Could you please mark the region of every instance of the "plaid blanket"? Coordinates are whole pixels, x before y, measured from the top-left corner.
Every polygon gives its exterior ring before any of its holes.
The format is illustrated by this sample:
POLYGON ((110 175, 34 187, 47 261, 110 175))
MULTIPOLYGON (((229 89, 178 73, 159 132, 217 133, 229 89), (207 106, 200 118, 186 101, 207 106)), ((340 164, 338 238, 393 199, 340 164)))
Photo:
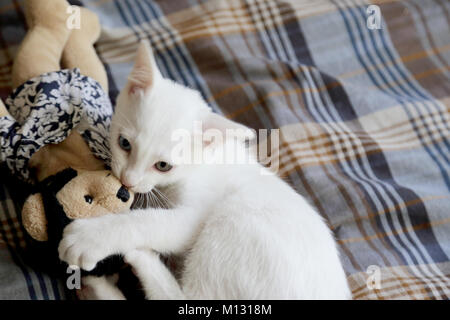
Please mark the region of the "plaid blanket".
MULTIPOLYGON (((113 101, 126 80, 139 39, 148 38, 156 53, 157 62, 164 75, 200 91, 214 110, 256 129, 280 129, 279 172, 300 193, 310 200, 329 223, 340 246, 343 264, 355 299, 448 299, 450 295, 450 123, 450 2, 443 0, 377 0, 370 3, 363 0, 227 0, 176 0, 86 0, 81 3, 100 15, 104 31, 96 48, 107 68, 110 84, 110 96, 113 101)), ((64 284, 31 268, 23 258, 25 243, 19 213, 27 191, 3 169, 0 184, 0 299, 59 299, 71 297, 64 284)), ((13 56, 25 33, 23 3, 19 0, 0 0, 0 95, 3 99, 11 90, 10 75, 13 56)))

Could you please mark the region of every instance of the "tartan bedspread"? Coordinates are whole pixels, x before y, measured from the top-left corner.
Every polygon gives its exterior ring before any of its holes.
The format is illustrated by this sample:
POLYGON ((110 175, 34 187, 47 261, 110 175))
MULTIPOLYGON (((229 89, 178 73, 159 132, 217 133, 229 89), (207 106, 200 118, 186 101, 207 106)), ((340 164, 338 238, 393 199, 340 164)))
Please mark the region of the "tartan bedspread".
MULTIPOLYGON (((450 2, 445 0, 380 0, 369 2, 362 0, 293 0, 289 1, 257 0, 179 0, 175 1, 149 0, 86 0, 81 3, 99 14, 104 31, 96 48, 108 71, 112 102, 126 80, 139 39, 150 39, 163 74, 200 91, 214 110, 253 128, 280 129, 279 172, 296 190, 310 200, 329 223, 339 244, 343 263, 355 299, 448 299, 450 295, 450 59, 450 2), (381 15, 380 29, 369 27, 367 21, 371 13, 366 10, 372 4, 377 5, 381 15)), ((72 297, 62 283, 31 268, 23 259, 25 244, 19 214, 26 192, 3 168, 0 172, 0 299, 61 299, 72 297)), ((23 12, 23 0, 0 0, 0 97, 5 98, 11 90, 10 73, 14 54, 26 31, 23 12)))

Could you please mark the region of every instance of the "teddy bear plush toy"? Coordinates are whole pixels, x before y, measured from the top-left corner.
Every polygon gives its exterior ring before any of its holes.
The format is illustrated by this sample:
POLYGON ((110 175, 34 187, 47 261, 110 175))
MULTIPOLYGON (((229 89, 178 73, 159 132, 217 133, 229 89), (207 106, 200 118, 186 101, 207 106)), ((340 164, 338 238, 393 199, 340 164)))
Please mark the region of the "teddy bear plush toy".
MULTIPOLYGON (((6 107, 0 100, 0 161, 5 163, 12 173, 33 185, 34 192, 25 202, 22 213, 22 222, 29 235, 38 242, 42 243, 58 265, 63 265, 58 259, 57 247, 62 237, 64 227, 74 219, 91 217, 123 211, 132 207, 133 195, 104 167, 109 158, 107 138, 112 111, 111 104, 106 93, 108 89, 106 72, 93 47, 100 34, 100 26, 97 16, 86 8, 80 8, 80 29, 70 29, 67 25, 69 3, 64 0, 25 0, 25 13, 28 31, 16 55, 12 70, 12 84, 15 89, 5 101, 6 107)), ((123 268, 123 261, 117 257, 110 257, 99 263, 93 273, 84 273, 82 281, 89 294, 81 292, 83 298, 116 299, 124 297, 109 277, 123 268)))
POLYGON ((129 208, 132 201, 132 196, 108 170, 90 171, 78 170, 67 168, 35 184, 33 194, 27 198, 22 211, 22 222, 31 237, 36 241, 32 241, 32 253, 28 258, 32 260, 31 264, 50 273, 71 275, 77 272, 82 277, 83 289, 76 292, 81 299, 103 299, 145 298, 136 288, 140 287, 137 279, 132 273, 131 268, 125 264, 121 256, 114 255, 99 262, 93 270, 89 272, 70 268, 59 260, 57 248, 62 238, 64 228, 75 219, 96 216, 129 208))

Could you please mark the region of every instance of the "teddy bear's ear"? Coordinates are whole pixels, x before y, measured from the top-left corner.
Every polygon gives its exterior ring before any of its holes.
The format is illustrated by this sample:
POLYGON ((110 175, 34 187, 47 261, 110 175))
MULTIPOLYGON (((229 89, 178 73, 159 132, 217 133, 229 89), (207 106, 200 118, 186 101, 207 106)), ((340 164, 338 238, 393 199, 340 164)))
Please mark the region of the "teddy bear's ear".
POLYGON ((22 222, 26 230, 32 238, 38 241, 48 241, 47 227, 47 223, 43 201, 41 193, 37 193, 28 197, 23 207, 22 212, 22 222))

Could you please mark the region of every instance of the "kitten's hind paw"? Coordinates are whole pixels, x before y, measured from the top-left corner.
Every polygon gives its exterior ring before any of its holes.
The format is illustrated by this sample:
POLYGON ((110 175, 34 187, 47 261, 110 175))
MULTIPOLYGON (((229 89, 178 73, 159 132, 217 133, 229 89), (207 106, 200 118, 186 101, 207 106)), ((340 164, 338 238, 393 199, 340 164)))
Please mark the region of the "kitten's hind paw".
POLYGON ((129 264, 133 267, 138 266, 145 265, 158 259, 159 262, 159 253, 156 252, 150 249, 135 249, 125 254, 124 259, 125 262, 129 264))

